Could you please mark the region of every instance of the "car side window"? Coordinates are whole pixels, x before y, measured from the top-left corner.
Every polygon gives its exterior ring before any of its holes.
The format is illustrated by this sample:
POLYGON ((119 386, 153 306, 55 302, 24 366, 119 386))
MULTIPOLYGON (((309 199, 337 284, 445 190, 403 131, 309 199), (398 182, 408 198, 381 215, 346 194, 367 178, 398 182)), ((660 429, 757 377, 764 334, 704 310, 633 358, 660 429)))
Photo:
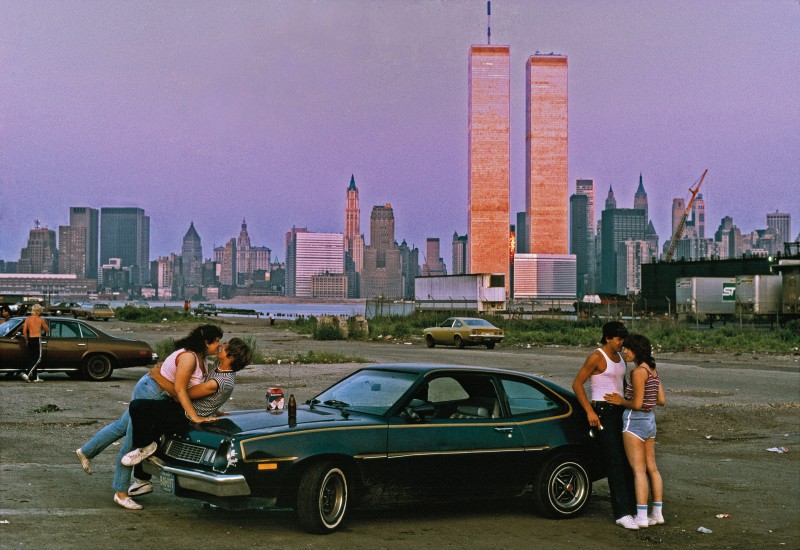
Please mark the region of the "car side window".
POLYGON ((75 339, 80 338, 80 332, 77 323, 72 322, 52 321, 50 328, 51 330, 50 337, 54 338, 69 339, 75 339))
POLYGON ((555 413, 559 411, 562 405, 542 389, 532 383, 508 379, 502 379, 502 385, 507 397, 507 402, 512 416, 536 413, 549 412, 555 413))
POLYGON ((87 326, 85 325, 78 325, 83 338, 90 339, 96 338, 98 337, 97 333, 96 333, 87 326))
POLYGON ((428 391, 427 400, 434 404, 452 401, 467 399, 469 396, 462 386, 456 380, 451 377, 440 377, 432 380, 428 383, 428 391))
POLYGON ((498 418, 502 416, 494 385, 490 376, 463 373, 450 376, 442 376, 431 379, 428 383, 428 401, 436 407, 438 419, 456 419, 469 421, 479 419, 498 418))

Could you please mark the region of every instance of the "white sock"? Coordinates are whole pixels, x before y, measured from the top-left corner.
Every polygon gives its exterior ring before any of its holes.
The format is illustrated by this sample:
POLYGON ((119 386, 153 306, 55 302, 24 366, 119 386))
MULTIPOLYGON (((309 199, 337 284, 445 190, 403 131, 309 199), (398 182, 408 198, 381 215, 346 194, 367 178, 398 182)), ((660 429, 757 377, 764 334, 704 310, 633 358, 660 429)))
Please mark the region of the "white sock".
POLYGON ((663 504, 662 502, 653 502, 653 504, 652 517, 657 518, 662 518, 663 514, 662 510, 663 504))
POLYGON ((645 505, 638 505, 637 503, 637 514, 636 519, 642 520, 646 520, 647 519, 647 515, 648 507, 645 503, 645 505))

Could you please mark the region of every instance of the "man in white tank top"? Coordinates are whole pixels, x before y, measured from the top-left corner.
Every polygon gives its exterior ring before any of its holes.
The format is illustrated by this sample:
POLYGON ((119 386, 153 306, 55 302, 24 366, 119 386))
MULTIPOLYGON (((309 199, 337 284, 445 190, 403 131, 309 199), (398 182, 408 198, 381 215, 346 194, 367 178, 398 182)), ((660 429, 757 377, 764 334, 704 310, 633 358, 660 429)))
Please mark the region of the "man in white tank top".
POLYGON ((620 353, 628 332, 623 322, 611 321, 603 326, 602 346, 591 353, 573 381, 572 389, 585 412, 592 433, 598 438, 605 460, 613 512, 617 524, 627 529, 639 529, 633 517, 636 512, 635 492, 632 472, 625 453, 622 437, 622 419, 623 407, 607 403, 603 396, 608 393, 622 392, 626 369, 626 364, 620 353), (592 399, 587 396, 584 385, 588 380, 590 382, 592 399))

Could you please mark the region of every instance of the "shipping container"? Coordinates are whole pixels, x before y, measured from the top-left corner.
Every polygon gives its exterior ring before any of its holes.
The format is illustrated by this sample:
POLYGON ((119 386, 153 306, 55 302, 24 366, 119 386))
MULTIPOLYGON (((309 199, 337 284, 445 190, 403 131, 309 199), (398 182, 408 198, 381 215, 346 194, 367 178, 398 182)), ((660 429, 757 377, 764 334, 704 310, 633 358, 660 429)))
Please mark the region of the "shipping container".
POLYGON ((502 311, 506 309, 505 274, 468 274, 463 275, 420 277, 415 277, 415 296, 418 308, 428 310, 472 310, 480 312, 487 312, 502 311))
POLYGON ((689 277, 676 279, 676 313, 681 314, 691 314, 701 316, 733 316, 736 311, 736 277, 689 277))
POLYGON ((736 313, 746 315, 776 315, 780 310, 782 287, 782 277, 778 275, 741 275, 736 277, 736 313))

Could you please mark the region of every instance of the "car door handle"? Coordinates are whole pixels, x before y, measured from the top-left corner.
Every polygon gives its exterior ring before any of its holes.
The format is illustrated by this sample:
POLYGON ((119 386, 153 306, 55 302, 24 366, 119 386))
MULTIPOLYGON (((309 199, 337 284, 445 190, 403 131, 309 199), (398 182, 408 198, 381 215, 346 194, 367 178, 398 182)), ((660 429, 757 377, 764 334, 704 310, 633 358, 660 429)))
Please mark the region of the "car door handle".
POLYGON ((514 432, 514 428, 512 427, 496 427, 495 426, 494 431, 504 433, 508 433, 509 435, 514 432))
POLYGON ((80 347, 84 347, 88 344, 83 343, 79 343, 78 346, 80 347))

